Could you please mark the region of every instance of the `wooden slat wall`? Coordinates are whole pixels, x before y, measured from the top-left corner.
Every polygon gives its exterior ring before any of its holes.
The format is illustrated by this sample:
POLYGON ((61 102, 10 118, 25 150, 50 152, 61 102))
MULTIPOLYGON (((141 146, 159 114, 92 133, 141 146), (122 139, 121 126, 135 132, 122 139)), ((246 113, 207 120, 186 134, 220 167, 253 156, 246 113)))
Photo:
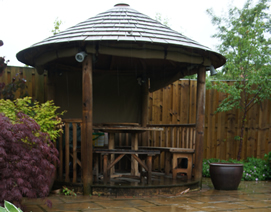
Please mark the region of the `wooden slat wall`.
MULTIPOLYGON (((239 144, 234 138, 240 130, 239 125, 241 121, 240 115, 236 109, 225 113, 213 113, 221 101, 225 98, 225 94, 219 93, 213 90, 206 90, 206 107, 205 128, 204 151, 204 158, 210 158, 214 157, 223 159, 236 158, 239 144)), ((197 85, 196 80, 179 80, 149 95, 149 119, 148 124, 180 124, 195 123, 196 119, 196 90, 197 85)), ((250 110, 248 114, 244 136, 244 141, 242 155, 242 159, 251 156, 263 158, 264 154, 271 151, 271 101, 265 101, 261 104, 257 104, 250 110)), ((28 91, 29 95, 41 102, 45 102, 47 95, 47 75, 38 75, 35 69, 26 67, 15 67, 9 66, 2 77, 0 77, 0 82, 9 83, 16 74, 22 72, 27 81, 28 91)), ((151 146, 182 146, 186 144, 177 143, 177 137, 185 134, 177 131, 177 128, 168 128, 164 133, 156 132, 152 133, 150 141, 155 143, 147 143, 151 146)), ((183 139, 179 138, 180 142, 183 139)))

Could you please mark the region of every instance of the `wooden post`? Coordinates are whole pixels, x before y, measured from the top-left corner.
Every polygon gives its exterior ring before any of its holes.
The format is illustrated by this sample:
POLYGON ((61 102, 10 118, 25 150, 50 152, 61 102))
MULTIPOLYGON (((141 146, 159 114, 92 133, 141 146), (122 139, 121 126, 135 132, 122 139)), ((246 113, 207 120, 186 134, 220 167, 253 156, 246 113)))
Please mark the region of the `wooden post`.
POLYGON ((69 123, 65 123, 65 182, 69 182, 70 181, 69 176, 69 156, 70 158, 69 151, 69 123))
MULTIPOLYGON (((141 125, 142 127, 146 127, 147 126, 148 118, 148 100, 149 96, 148 85, 148 81, 146 81, 146 82, 142 84, 141 92, 142 98, 142 108, 141 125)), ((148 144, 147 136, 147 132, 143 132, 142 135, 142 146, 147 146, 148 144)))
MULTIPOLYGON (((134 150, 138 150, 138 133, 131 133, 131 149, 134 150)), ((137 176, 139 175, 138 167, 138 163, 132 156, 131 159, 131 174, 137 176)))
POLYGON ((93 115, 92 117, 93 109, 93 95, 92 88, 93 90, 92 81, 92 55, 88 55, 83 62, 82 69, 82 130, 81 137, 82 141, 81 148, 81 154, 83 177, 82 175, 83 185, 83 191, 84 195, 89 195, 91 192, 91 186, 93 181, 92 176, 92 171, 93 167, 92 162, 93 158, 92 145, 92 133, 93 115))
POLYGON ((194 176, 196 180, 200 180, 200 185, 201 187, 202 171, 203 154, 204 148, 204 134, 205 114, 205 94, 206 96, 205 87, 206 69, 205 67, 201 67, 198 71, 197 84, 197 107, 196 128, 196 133, 195 154, 195 174, 194 176))
MULTIPOLYGON (((108 143, 108 149, 114 149, 115 147, 115 133, 109 133, 108 136, 109 136, 108 143)), ((115 161, 115 156, 114 154, 110 154, 109 157, 109 164, 113 163, 114 159, 115 161)), ((108 171, 110 172, 110 176, 114 174, 115 172, 115 167, 113 167, 108 171)), ((109 179, 110 181, 110 178, 109 179)))

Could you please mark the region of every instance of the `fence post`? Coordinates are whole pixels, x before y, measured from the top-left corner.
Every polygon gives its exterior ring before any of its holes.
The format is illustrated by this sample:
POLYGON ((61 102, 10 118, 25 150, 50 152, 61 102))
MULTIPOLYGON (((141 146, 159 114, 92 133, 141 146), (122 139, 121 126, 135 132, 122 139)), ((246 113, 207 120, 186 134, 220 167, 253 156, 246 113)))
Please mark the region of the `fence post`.
POLYGON ((196 133, 195 154, 195 179, 196 179, 200 180, 200 184, 201 184, 202 174, 202 163, 203 159, 204 143, 204 137, 205 107, 205 97, 206 93, 205 88, 205 83, 206 71, 205 67, 201 67, 198 71, 197 84, 197 103, 196 124, 196 133))

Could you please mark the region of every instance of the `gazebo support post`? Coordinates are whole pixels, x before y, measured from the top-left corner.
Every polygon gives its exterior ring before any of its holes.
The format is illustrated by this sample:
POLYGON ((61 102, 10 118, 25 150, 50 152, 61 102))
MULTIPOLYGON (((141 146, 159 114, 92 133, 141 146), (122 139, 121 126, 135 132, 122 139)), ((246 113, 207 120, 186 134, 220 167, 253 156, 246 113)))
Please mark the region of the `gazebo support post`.
POLYGON ((93 179, 92 178, 93 158, 92 143, 92 139, 93 109, 93 95, 92 72, 92 55, 88 55, 83 62, 82 69, 82 133, 81 137, 82 141, 81 148, 82 171, 83 189, 83 194, 88 196, 91 192, 91 187, 93 179))
MULTIPOLYGON (((142 127, 146 127, 147 126, 148 118, 148 100, 149 96, 148 83, 148 79, 147 81, 143 83, 141 88, 142 104, 142 108, 141 125, 142 127)), ((143 132, 142 135, 142 146, 148 146, 147 137, 147 132, 143 132)))
POLYGON ((206 68, 204 67, 200 67, 198 71, 197 82, 197 106, 196 131, 195 152, 195 169, 194 176, 196 180, 200 180, 200 186, 201 188, 202 174, 202 168, 204 144, 204 134, 205 114, 205 99, 206 93, 205 88, 206 68))

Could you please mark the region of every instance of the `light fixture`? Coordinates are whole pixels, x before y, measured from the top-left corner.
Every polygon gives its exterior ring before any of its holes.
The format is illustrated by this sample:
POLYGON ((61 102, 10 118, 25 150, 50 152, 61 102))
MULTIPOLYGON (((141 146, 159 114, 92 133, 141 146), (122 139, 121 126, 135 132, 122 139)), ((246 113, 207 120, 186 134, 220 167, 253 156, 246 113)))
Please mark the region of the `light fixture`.
POLYGON ((213 65, 206 67, 207 70, 210 70, 211 76, 213 76, 217 74, 217 73, 213 65))
POLYGON ((75 55, 75 57, 76 61, 81 62, 83 62, 85 57, 86 55, 87 57, 87 53, 83 51, 80 52, 75 55))

